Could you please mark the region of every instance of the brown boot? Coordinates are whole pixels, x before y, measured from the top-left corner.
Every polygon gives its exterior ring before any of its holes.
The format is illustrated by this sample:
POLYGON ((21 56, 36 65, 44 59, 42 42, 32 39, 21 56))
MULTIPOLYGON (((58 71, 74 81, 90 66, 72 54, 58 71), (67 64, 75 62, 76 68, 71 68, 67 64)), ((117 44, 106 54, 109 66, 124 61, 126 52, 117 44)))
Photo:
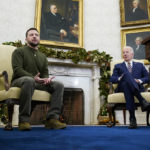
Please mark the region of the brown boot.
POLYGON ((50 120, 46 120, 45 124, 45 128, 48 129, 62 129, 66 128, 66 124, 65 123, 61 123, 59 120, 55 119, 48 119, 50 120))
POLYGON ((32 130, 31 129, 31 127, 29 123, 27 122, 21 122, 23 123, 19 123, 19 130, 24 131, 32 130))

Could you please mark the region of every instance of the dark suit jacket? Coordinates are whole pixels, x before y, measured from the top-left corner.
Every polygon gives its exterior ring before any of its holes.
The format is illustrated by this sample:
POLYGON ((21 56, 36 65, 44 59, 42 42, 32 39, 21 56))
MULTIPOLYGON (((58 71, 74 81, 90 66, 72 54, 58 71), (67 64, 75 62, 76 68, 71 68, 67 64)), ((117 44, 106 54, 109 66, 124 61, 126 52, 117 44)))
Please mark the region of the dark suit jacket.
POLYGON ((143 45, 139 45, 139 48, 137 50, 135 46, 134 50, 134 58, 137 59, 145 59, 145 46, 143 45))
POLYGON ((69 25, 65 19, 66 18, 62 17, 59 13, 56 13, 56 16, 54 15, 50 12, 48 13, 46 13, 45 16, 45 20, 46 28, 49 29, 53 30, 60 33, 60 30, 63 29, 67 31, 69 30, 69 25))
MULTIPOLYGON (((143 83, 139 85, 140 91, 144 91, 144 88, 142 84, 147 83, 148 83, 149 79, 148 71, 147 71, 142 63, 137 62, 133 62, 132 71, 132 75, 134 79, 140 79, 143 83)), ((119 91, 120 81, 118 81, 118 78, 122 75, 126 73, 129 73, 127 68, 125 62, 122 62, 124 63, 116 64, 114 68, 113 73, 110 79, 110 82, 114 83, 118 83, 118 89, 117 87, 116 92, 121 92, 119 91)))
POLYGON ((132 9, 129 13, 128 13, 126 17, 126 21, 136 21, 141 20, 148 19, 148 15, 143 11, 145 10, 143 10, 138 7, 137 10, 136 8, 134 14, 132 9))

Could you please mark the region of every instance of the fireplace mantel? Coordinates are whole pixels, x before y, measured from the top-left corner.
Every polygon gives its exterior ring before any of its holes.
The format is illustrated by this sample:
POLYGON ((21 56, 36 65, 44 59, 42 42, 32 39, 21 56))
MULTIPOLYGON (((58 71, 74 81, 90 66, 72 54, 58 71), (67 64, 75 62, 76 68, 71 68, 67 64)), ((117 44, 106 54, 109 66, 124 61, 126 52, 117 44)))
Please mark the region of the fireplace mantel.
POLYGON ((55 76, 55 80, 62 82, 66 88, 82 88, 84 93, 84 124, 90 125, 99 123, 98 122, 97 119, 98 112, 99 114, 100 104, 99 87, 100 69, 98 65, 96 63, 80 62, 77 64, 73 63, 72 61, 68 59, 62 60, 63 59, 48 58, 49 68, 49 75, 51 76, 55 76))
POLYGON ((74 62, 73 63, 71 59, 65 59, 51 58, 47 58, 50 65, 51 64, 62 64, 63 66, 63 64, 67 65, 76 66, 81 66, 79 67, 83 66, 88 67, 97 66, 97 63, 85 62, 86 61, 82 62, 78 62, 76 65, 74 62))

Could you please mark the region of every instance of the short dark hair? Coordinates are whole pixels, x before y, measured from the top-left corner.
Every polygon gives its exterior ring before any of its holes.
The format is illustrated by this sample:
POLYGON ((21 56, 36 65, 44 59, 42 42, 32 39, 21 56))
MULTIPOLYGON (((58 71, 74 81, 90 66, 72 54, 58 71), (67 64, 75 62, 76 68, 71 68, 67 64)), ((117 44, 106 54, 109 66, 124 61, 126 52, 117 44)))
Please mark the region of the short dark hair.
POLYGON ((33 27, 31 28, 30 28, 27 30, 25 35, 26 35, 27 38, 28 33, 30 30, 34 30, 38 32, 39 31, 35 28, 33 27))

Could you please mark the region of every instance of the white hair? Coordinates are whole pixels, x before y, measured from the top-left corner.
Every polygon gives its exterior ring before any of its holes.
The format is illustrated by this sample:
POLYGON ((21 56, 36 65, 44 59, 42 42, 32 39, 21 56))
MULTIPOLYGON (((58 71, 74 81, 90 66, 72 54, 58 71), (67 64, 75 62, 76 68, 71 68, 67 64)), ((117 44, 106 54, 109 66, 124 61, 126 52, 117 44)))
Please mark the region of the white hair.
POLYGON ((50 6, 50 10, 51 10, 52 6, 57 6, 55 4, 51 4, 50 6))
POLYGON ((136 1, 138 3, 140 3, 140 0, 133 0, 133 2, 136 1))
POLYGON ((134 51, 132 47, 130 46, 124 46, 123 49, 129 49, 131 52, 132 53, 134 54, 134 51))
POLYGON ((142 42, 143 40, 143 38, 141 37, 136 37, 135 41, 136 40, 138 40, 142 42))

